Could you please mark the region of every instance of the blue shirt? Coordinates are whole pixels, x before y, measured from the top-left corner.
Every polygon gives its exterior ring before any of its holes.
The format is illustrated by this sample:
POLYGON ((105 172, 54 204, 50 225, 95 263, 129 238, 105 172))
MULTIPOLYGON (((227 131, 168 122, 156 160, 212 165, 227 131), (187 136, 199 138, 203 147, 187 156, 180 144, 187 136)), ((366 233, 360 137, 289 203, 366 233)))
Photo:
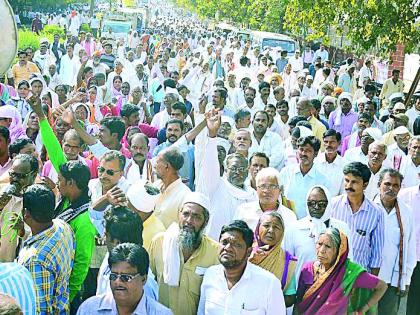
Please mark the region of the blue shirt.
POLYGON ((287 199, 294 201, 296 214, 298 219, 300 219, 307 216, 306 205, 307 194, 312 187, 316 185, 321 185, 325 186, 330 189, 331 185, 330 181, 319 171, 317 167, 312 166, 309 172, 303 176, 301 172, 299 164, 295 164, 284 167, 280 173, 280 177, 282 181, 284 188, 284 193, 287 199))
POLYGON ((331 217, 347 223, 350 229, 353 252, 353 262, 358 263, 369 271, 373 268, 380 268, 382 259, 382 254, 384 243, 384 216, 383 211, 376 206, 372 201, 365 197, 364 201, 357 212, 353 213, 346 194, 333 198, 331 202, 331 217))
POLYGON ((287 58, 281 59, 283 58, 280 58, 276 60, 276 66, 278 70, 279 73, 282 73, 284 69, 288 62, 288 59, 287 58))
MULTIPOLYGON (((109 314, 118 315, 117 307, 112 293, 108 293, 104 295, 95 296, 88 299, 82 304, 78 310, 77 315, 87 315, 102 314, 104 315, 109 314)), ((132 314, 135 315, 173 315, 172 311, 156 301, 151 299, 144 293, 136 308, 132 314)))
POLYGON ((36 296, 34 280, 28 270, 24 267, 17 263, 0 263, 0 292, 14 298, 17 303, 20 307, 24 315, 36 315, 36 296))

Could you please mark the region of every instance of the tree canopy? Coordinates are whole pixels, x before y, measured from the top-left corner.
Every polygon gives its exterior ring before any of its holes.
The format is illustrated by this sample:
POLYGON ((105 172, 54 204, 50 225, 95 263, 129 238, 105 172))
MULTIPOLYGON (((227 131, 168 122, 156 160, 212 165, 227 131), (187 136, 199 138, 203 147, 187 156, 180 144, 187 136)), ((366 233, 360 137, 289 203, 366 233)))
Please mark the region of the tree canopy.
POLYGON ((336 35, 344 34, 352 50, 367 51, 377 47, 383 54, 394 50, 397 43, 402 43, 408 52, 417 49, 420 41, 420 6, 417 0, 352 0, 348 1, 336 0, 175 0, 178 5, 194 12, 203 17, 213 18, 217 15, 219 19, 245 25, 252 29, 276 32, 287 31, 306 40, 316 40, 329 42, 329 34, 332 29, 336 35))

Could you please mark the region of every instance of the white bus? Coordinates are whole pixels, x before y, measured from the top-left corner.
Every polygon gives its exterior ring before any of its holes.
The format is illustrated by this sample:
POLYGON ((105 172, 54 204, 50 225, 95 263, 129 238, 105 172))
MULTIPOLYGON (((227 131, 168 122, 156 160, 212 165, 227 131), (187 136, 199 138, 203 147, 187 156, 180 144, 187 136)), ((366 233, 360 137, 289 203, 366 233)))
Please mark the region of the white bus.
POLYGON ((284 51, 285 49, 288 53, 288 56, 293 56, 296 50, 299 50, 299 43, 289 36, 275 33, 258 31, 252 31, 251 33, 252 37, 252 41, 254 45, 259 45, 262 51, 266 49, 266 48, 270 48, 274 50, 284 51))

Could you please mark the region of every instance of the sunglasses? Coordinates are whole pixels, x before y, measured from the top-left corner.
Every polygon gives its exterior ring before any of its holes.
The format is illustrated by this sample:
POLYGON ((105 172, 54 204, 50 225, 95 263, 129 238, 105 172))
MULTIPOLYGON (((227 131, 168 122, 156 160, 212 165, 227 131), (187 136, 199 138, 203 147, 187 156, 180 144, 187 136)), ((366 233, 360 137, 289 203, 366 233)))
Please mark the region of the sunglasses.
POLYGON ((16 173, 12 171, 9 171, 9 177, 14 177, 12 178, 21 179, 19 180, 23 179, 29 175, 33 173, 32 172, 28 173, 16 173))
POLYGON ((313 208, 322 209, 327 207, 328 205, 328 201, 308 201, 307 204, 309 208, 313 208))
POLYGON ((139 273, 133 275, 131 274, 122 274, 110 273, 109 277, 110 281, 115 281, 118 279, 125 283, 130 282, 135 278, 139 276, 141 274, 139 273))
POLYGON ((102 167, 98 167, 98 171, 100 174, 104 174, 102 173, 106 172, 106 174, 110 176, 114 176, 117 173, 122 171, 118 170, 114 170, 106 169, 102 167))

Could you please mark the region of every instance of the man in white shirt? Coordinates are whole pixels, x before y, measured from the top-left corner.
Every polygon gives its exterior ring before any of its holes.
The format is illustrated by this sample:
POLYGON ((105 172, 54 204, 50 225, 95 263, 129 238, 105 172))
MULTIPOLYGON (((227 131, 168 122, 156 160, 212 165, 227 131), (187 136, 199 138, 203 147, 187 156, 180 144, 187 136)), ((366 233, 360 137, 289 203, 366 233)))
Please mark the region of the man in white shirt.
POLYGON ((303 70, 303 60, 300 54, 300 51, 296 49, 294 57, 289 58, 289 62, 292 66, 292 71, 297 74, 299 72, 302 70, 303 70))
POLYGON ((340 145, 341 141, 341 134, 333 129, 325 131, 323 135, 323 139, 325 151, 319 153, 314 162, 315 166, 319 169, 322 174, 335 174, 329 178, 331 183, 330 190, 332 196, 337 196, 342 193, 343 179, 344 177, 343 170, 345 163, 344 158, 339 155, 337 150, 340 145))
POLYGON ((371 176, 368 184, 365 190, 365 196, 372 200, 374 199, 378 192, 377 188, 378 186, 379 178, 381 171, 387 167, 386 159, 387 155, 387 146, 383 143, 379 141, 375 141, 369 145, 368 154, 368 161, 367 165, 371 172, 371 176))
POLYGON ((255 152, 263 152, 269 157, 271 166, 279 170, 283 167, 284 153, 284 149, 283 142, 279 134, 277 134, 268 130, 268 126, 269 116, 266 111, 257 111, 253 118, 253 131, 251 134, 252 145, 248 153, 252 155, 255 152))
POLYGON ((281 204, 281 192, 282 190, 280 174, 275 168, 267 167, 259 171, 256 176, 256 189, 258 197, 258 201, 253 202, 240 205, 235 215, 235 219, 245 221, 252 230, 254 231, 260 218, 264 212, 277 211, 282 217, 286 227, 294 225, 297 220, 294 212, 281 204))
POLYGON ((415 174, 420 174, 420 136, 413 136, 410 140, 408 147, 408 155, 404 157, 401 162, 401 165, 399 169, 400 173, 405 177, 402 183, 402 187, 406 188, 408 187, 415 186, 420 184, 420 178, 415 174))
POLYGON ((369 127, 362 131, 361 140, 361 146, 356 147, 348 149, 345 153, 344 158, 346 163, 355 162, 359 162, 363 163, 367 165, 368 161, 368 153, 369 145, 375 141, 379 141, 381 139, 382 135, 381 131, 376 128, 369 127))
POLYGON ((219 242, 221 246, 219 253, 219 260, 221 264, 213 266, 207 269, 202 284, 198 311, 197 315, 242 314, 262 314, 269 315, 273 314, 282 315, 286 314, 285 304, 280 281, 271 273, 263 269, 248 262, 248 258, 252 252, 253 232, 243 221, 237 220, 228 225, 223 227, 220 235, 219 242), (256 299, 255 292, 265 292, 256 299))
POLYGON ((394 137, 395 143, 388 146, 388 159, 392 164, 393 168, 399 170, 403 156, 407 156, 408 150, 408 146, 411 136, 406 126, 400 126, 392 131, 394 137))
POLYGON ((123 154, 115 150, 108 150, 100 159, 100 163, 98 169, 98 178, 92 179, 89 182, 89 188, 92 204, 92 210, 90 210, 90 216, 96 228, 102 237, 104 234, 104 226, 103 222, 104 212, 108 205, 114 204, 117 201, 122 202, 126 201, 125 194, 130 186, 123 176, 123 172, 126 160, 123 154))
POLYGON ((410 286, 412 274, 417 262, 416 255, 416 249, 415 226, 412 210, 407 205, 397 198, 401 185, 403 177, 399 172, 393 169, 385 169, 380 172, 378 184, 380 195, 376 197, 374 201, 383 212, 385 220, 385 238, 384 249, 387 253, 382 256, 382 263, 380 268, 379 277, 388 284, 388 288, 378 305, 378 314, 397 314, 399 305, 400 298, 407 294, 410 286), (402 258, 399 257, 402 253, 402 258))
POLYGON ((200 137, 196 141, 196 150, 200 148, 204 148, 202 153, 196 155, 196 191, 201 192, 208 196, 210 200, 210 218, 206 234, 215 240, 218 240, 222 226, 229 223, 233 218, 236 210, 240 204, 257 200, 256 192, 248 186, 244 185, 248 172, 248 158, 238 153, 230 154, 226 160, 226 176, 221 178, 217 150, 217 132, 221 123, 219 113, 207 118, 207 122, 208 136, 204 139, 204 143, 199 143, 200 137))
POLYGON ((171 106, 179 100, 179 95, 174 93, 166 93, 165 98, 164 96, 163 102, 165 109, 155 114, 150 125, 155 128, 160 129, 164 128, 167 122, 169 121, 172 109, 171 106))
POLYGON ((370 70, 371 64, 371 60, 367 59, 364 64, 359 71, 359 78, 358 83, 359 87, 363 87, 363 82, 367 79, 369 79, 371 81, 373 80, 372 71, 370 70))
POLYGON ((60 63, 60 77, 63 83, 68 86, 73 87, 76 83, 76 78, 81 65, 79 58, 74 52, 74 48, 73 44, 67 44, 66 51, 67 49, 67 54, 62 57, 60 63))
POLYGON ((284 194, 288 200, 292 200, 295 204, 295 209, 298 220, 304 217, 307 215, 306 208, 306 197, 310 188, 311 188, 315 185, 323 185, 329 188, 330 186, 330 181, 319 170, 314 164, 314 160, 318 153, 321 145, 319 140, 313 136, 300 137, 297 141, 299 164, 291 164, 282 169, 280 173, 283 185, 284 185, 284 194))

